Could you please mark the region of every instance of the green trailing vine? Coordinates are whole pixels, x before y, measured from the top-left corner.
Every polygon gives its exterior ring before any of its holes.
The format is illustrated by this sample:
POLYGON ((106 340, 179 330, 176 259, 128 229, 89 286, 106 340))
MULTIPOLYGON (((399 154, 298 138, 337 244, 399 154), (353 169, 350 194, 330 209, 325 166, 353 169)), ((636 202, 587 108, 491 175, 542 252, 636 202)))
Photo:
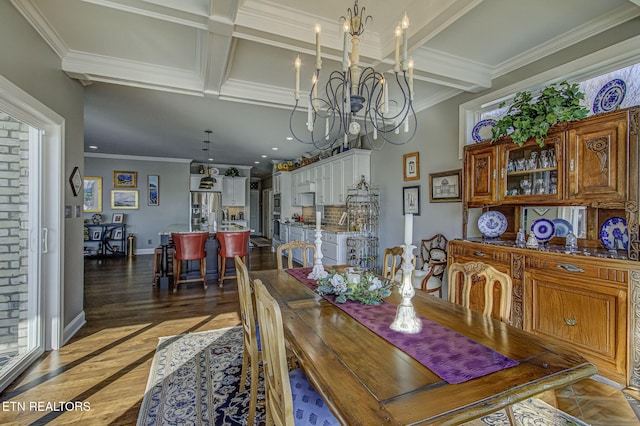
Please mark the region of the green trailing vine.
MULTIPOLYGON (((533 137, 540 146, 544 146, 544 140, 550 128, 556 124, 561 122, 578 120, 587 116, 589 110, 580 103, 584 98, 584 94, 579 89, 578 84, 572 84, 565 81, 559 83, 555 83, 543 88, 539 95, 536 99, 531 92, 525 91, 516 94, 504 117, 496 121, 495 125, 492 130, 493 141, 504 136, 510 136, 513 142, 520 146, 533 137)), ((507 102, 501 102, 500 107, 504 107, 507 102)))

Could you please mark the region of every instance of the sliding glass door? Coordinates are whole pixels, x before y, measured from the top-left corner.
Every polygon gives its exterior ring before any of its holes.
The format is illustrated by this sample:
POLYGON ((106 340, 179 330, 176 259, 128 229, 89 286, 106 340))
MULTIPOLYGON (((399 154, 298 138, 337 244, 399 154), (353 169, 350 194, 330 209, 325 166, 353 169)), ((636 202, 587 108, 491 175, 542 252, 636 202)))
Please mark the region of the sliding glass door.
POLYGON ((27 367, 26 361, 42 353, 44 325, 42 310, 41 264, 42 240, 40 189, 40 170, 42 169, 40 160, 41 132, 0 110, 0 127, 4 133, 0 139, 0 215, 0 297, 0 384, 11 378, 27 367))

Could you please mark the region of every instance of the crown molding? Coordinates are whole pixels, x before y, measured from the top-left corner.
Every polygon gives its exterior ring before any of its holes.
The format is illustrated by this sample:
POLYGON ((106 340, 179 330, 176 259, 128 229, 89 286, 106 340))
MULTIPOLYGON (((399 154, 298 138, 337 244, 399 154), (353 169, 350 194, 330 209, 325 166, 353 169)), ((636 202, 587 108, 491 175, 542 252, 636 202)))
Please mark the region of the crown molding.
POLYGON ((125 160, 148 161, 160 162, 181 163, 190 163, 194 160, 190 159, 176 158, 159 157, 141 156, 123 155, 115 154, 101 153, 85 152, 83 157, 99 158, 112 159, 125 160))
POLYGON ((548 41, 518 55, 513 58, 494 67, 491 76, 494 79, 541 59, 542 59, 573 45, 632 19, 640 15, 640 8, 634 5, 629 3, 578 27, 553 39, 548 41))
POLYGON ((61 37, 42 15, 37 7, 33 4, 32 0, 11 0, 11 2, 16 8, 43 39, 61 59, 65 57, 71 49, 63 42, 61 37))

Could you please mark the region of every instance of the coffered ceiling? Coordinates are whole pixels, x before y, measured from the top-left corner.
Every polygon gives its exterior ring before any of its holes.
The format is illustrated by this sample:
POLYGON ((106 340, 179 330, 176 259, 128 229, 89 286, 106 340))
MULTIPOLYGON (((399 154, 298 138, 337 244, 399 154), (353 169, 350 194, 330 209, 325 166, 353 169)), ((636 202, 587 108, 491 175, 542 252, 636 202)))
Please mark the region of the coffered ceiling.
MULTIPOLYGON (((342 42, 339 19, 354 4, 350 1, 326 0, 10 0, 60 57, 63 71, 85 85, 85 152, 206 160, 202 148, 206 129, 213 129, 211 149, 215 163, 254 166, 253 174, 270 174, 271 160, 296 158, 310 150, 309 146, 285 139, 289 134, 289 114, 294 101, 294 58, 299 54, 302 59, 302 89, 309 89, 315 54, 314 24, 321 23, 323 73, 340 68, 342 42)), ((638 0, 589 1, 585 0, 360 0, 358 6, 373 18, 361 42, 361 62, 390 73, 394 56, 394 29, 406 11, 410 19, 409 52, 415 63, 415 108, 419 112, 462 92, 479 92, 490 88, 494 79, 640 15, 638 0)))

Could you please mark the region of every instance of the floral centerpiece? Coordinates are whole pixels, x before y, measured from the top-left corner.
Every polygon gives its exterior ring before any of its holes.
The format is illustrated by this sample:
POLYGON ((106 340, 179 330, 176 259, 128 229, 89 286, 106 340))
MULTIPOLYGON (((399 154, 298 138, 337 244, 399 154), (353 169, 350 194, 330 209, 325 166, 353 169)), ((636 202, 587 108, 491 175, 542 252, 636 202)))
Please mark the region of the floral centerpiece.
POLYGON ((382 280, 374 274, 369 272, 360 273, 338 273, 332 269, 326 278, 318 280, 318 286, 316 290, 319 294, 324 295, 330 294, 335 295, 335 303, 344 303, 350 300, 357 301, 363 304, 370 305, 376 305, 382 303, 383 299, 391 295, 392 283, 386 280, 382 280))

